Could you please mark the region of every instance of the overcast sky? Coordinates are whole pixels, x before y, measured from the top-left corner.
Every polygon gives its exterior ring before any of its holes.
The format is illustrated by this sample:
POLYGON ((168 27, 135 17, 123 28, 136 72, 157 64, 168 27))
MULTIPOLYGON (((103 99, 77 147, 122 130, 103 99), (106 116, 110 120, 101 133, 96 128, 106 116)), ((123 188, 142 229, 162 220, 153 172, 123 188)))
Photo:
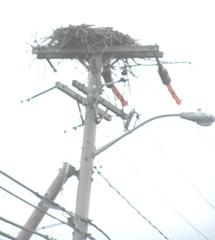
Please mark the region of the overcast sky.
MULTIPOLYGON (((67 0, 55 1, 34 1, 20 0, 1 3, 0 25, 1 29, 1 76, 0 99, 1 118, 0 131, 1 148, 0 155, 0 169, 39 193, 44 194, 62 166, 65 161, 78 168, 80 161, 83 127, 73 130, 81 121, 77 105, 75 101, 57 90, 49 92, 29 102, 22 101, 51 87, 58 81, 68 85, 75 79, 87 84, 87 71, 75 61, 53 61, 59 72, 55 74, 45 60, 37 60, 31 52, 31 48, 27 43, 34 44, 34 39, 49 36, 56 27, 84 24, 93 24, 97 27, 111 27, 138 40, 142 45, 157 44, 164 53, 164 62, 190 62, 191 64, 170 64, 166 66, 172 79, 172 86, 182 101, 180 107, 175 103, 165 86, 161 83, 155 66, 144 66, 133 69, 138 77, 129 79, 130 87, 125 89, 125 97, 130 105, 124 109, 127 113, 134 108, 140 115, 140 122, 161 114, 194 111, 198 109, 215 114, 214 107, 215 100, 214 89, 214 65, 215 43, 213 1, 158 1, 133 0, 129 2, 123 1, 71 1, 67 0)), ((214 177, 215 161, 215 126, 201 127, 193 123, 177 118, 165 118, 153 121, 99 155, 95 160, 95 165, 117 190, 156 227, 172 240, 193 239, 198 240, 215 238, 215 181, 214 177)), ((143 240, 160 240, 164 237, 132 208, 95 172, 93 178, 90 211, 90 219, 114 240, 143 240)), ((0 216, 23 225, 33 209, 0 189, 0 216)), ((103 121, 98 125, 96 145, 97 148, 124 133, 122 120, 114 116, 112 122, 103 121)), ((74 213, 78 179, 72 177, 66 184, 55 201, 74 213)), ((38 199, 0 174, 0 185, 32 203, 37 205, 38 199)), ((39 232, 60 240, 72 239, 72 230, 64 226, 47 227, 39 232)), ((0 221, 0 230, 16 237, 19 229, 0 221)), ((98 240, 106 239, 106 237, 90 226, 89 231, 98 240)), ((39 227, 52 225, 58 221, 46 217, 39 227)), ((62 213, 52 209, 50 212, 66 221, 62 213)), ((103 97, 112 97, 108 88, 103 97)), ((42 239, 35 235, 32 239, 42 239)))

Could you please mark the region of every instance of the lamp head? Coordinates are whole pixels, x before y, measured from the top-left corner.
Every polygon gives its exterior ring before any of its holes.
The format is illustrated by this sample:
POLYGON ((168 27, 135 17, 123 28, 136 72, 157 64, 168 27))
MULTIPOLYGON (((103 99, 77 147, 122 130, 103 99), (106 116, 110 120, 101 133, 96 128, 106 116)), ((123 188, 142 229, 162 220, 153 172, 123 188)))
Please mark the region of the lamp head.
POLYGON ((213 125, 211 124, 215 121, 215 117, 212 114, 206 113, 199 111, 197 112, 182 112, 180 115, 181 118, 192 121, 196 122, 199 125, 204 126, 208 126, 213 125))

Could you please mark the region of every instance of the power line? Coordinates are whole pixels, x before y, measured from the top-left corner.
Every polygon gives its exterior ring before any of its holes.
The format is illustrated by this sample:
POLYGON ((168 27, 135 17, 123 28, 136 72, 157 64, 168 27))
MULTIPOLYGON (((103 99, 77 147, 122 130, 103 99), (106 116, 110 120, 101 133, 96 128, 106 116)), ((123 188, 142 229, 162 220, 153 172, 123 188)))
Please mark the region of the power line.
MULTIPOLYGON (((191 227, 201 235, 204 239, 209 240, 206 236, 202 233, 191 223, 178 211, 177 210, 177 209, 173 207, 167 199, 165 199, 159 191, 144 177, 140 171, 136 169, 136 168, 128 159, 120 150, 121 149, 119 149, 115 146, 118 150, 129 163, 138 174, 142 177, 155 192, 161 197, 175 213, 179 216, 191 227)), ((118 190, 117 190, 109 184, 108 180, 103 177, 100 172, 100 176, 104 178, 107 182, 110 186, 111 187, 118 193, 118 190)), ((120 192, 119 195, 121 195, 120 192)), ((97 171, 98 173, 98 170, 97 171)))
POLYGON ((204 140, 210 149, 212 150, 213 154, 215 154, 215 150, 211 143, 210 143, 206 137, 203 133, 198 126, 197 124, 196 127, 201 136, 204 140))
MULTIPOLYGON (((19 185, 26 189, 41 199, 51 207, 53 207, 66 213, 71 217, 73 218, 75 217, 82 221, 91 225, 97 229, 99 231, 109 240, 111 240, 109 236, 100 228, 90 220, 88 219, 84 219, 78 216, 70 211, 66 210, 65 208, 46 198, 31 189, 18 181, 12 177, 0 170, 0 173, 7 177, 11 180, 15 182, 19 185)), ((0 188, 8 193, 22 201, 31 206, 53 218, 59 221, 64 224, 65 224, 71 227, 75 230, 79 232, 81 234, 85 234, 74 227, 76 226, 72 225, 74 224, 69 224, 63 221, 44 211, 30 203, 13 193, 6 189, 0 186, 0 188)), ((90 235, 92 234, 87 233, 86 236, 87 237, 92 240, 94 240, 94 238, 90 235)))
POLYGON ((165 239, 169 240, 169 238, 163 234, 164 233, 160 231, 156 226, 152 224, 152 222, 147 218, 135 207, 117 190, 101 173, 95 166, 94 168, 97 172, 108 184, 111 188, 115 190, 120 197, 127 202, 127 204, 131 207, 145 220, 157 231, 158 231, 158 233, 162 235, 165 239))
MULTIPOLYGON (((57 209, 62 209, 60 210, 65 209, 58 204, 45 197, 31 189, 17 180, 10 176, 4 172, 0 170, 0 173, 7 177, 8 178, 24 188, 36 196, 40 199, 44 201, 44 203, 45 203, 49 204, 53 209, 53 207, 57 209)), ((13 195, 20 199, 21 198, 16 195, 12 193, 11 194, 13 195)), ((9 191, 5 189, 2 188, 2 187, 0 187, 4 190, 8 192, 9 194, 9 191)))
MULTIPOLYGON (((10 176, 6 173, 0 170, 0 173, 8 178, 14 182, 21 186, 35 195, 40 198, 42 198, 47 199, 41 195, 38 193, 34 191, 25 185, 18 181, 12 177, 10 176)), ((52 201, 48 199, 46 200, 48 201, 52 201)))
MULTIPOLYGON (((179 216, 191 227, 201 235, 201 236, 207 240, 210 240, 202 233, 191 223, 180 213, 179 214, 179 210, 178 212, 177 209, 172 206, 168 200, 164 198, 160 192, 147 180, 142 174, 128 159, 121 151, 119 148, 115 146, 120 153, 129 163, 138 174, 142 177, 155 192, 161 197, 175 213, 179 216)), ((164 151, 162 148, 161 149, 164 151)))
MULTIPOLYGON (((146 126, 145 128, 152 138, 160 148, 166 155, 171 161, 172 165, 173 163, 175 167, 187 181, 191 186, 207 203, 211 207, 215 210, 215 206, 203 195, 200 191, 192 182, 183 172, 176 164, 167 153, 162 147, 159 143, 154 137, 147 129, 146 126)), ((203 234, 193 225, 182 215, 164 198, 163 197, 150 183, 143 177, 142 173, 139 172, 130 161, 128 161, 135 171, 139 173, 150 186, 158 193, 159 193, 166 202, 178 215, 194 229, 202 236, 206 239, 208 238, 203 234)), ((126 156, 115 146, 118 150, 123 156, 125 158, 128 160, 126 156)))
MULTIPOLYGON (((69 214, 70 218, 68 219, 70 223, 73 228, 75 227, 74 224, 74 218, 78 218, 79 220, 84 222, 94 227, 100 232, 109 240, 111 240, 109 236, 100 228, 95 224, 91 222, 93 221, 89 219, 85 219, 80 217, 73 213, 71 215, 71 212, 70 212, 65 209, 63 210, 62 208, 62 211, 68 214, 69 214)), ((89 236, 91 235, 89 234, 86 235, 90 238, 89 236)), ((92 237, 91 239, 93 239, 92 237)))
MULTIPOLYGON (((61 223, 55 223, 47 225, 42 226, 36 229, 36 231, 39 231, 50 228, 64 224, 60 222, 61 223)), ((19 232, 17 231, 12 234, 16 234, 19 232)), ((15 239, 18 239, 16 238, 12 237, 15 239)))
MULTIPOLYGON (((209 205, 215 210, 215 206, 203 195, 200 191, 192 182, 184 173, 178 166, 171 158, 168 154, 162 147, 161 145, 149 131, 145 126, 145 129, 148 133, 150 136, 154 141, 160 148, 170 160, 171 162, 180 173, 196 192, 205 200, 208 204, 209 205)), ((142 172, 141 174, 136 168, 128 159, 116 145, 115 146, 115 147, 119 152, 129 163, 138 174, 143 178, 142 172)), ((149 182, 144 178, 144 179, 149 185, 149 182)), ((111 138, 107 136, 108 140, 109 139, 111 138)), ((197 129, 200 131, 200 130, 198 127, 197 129)), ((206 138, 205 140, 207 141, 206 138)), ((215 149, 214 152, 215 154, 215 149)), ((212 146, 211 147, 212 149, 212 146)))
POLYGON ((171 162, 184 178, 191 186, 205 201, 209 205, 214 209, 212 210, 215 210, 215 206, 204 196, 201 192, 193 183, 185 174, 172 159, 169 155, 163 148, 161 145, 150 132, 145 126, 145 129, 154 141, 160 148, 165 154, 169 159, 171 162))
POLYGON ((16 240, 16 238, 4 232, 0 231, 0 235, 1 235, 7 238, 12 240, 16 240))
POLYGON ((1 235, 9 239, 16 240, 16 238, 4 232, 0 231, 0 235, 1 235))
POLYGON ((44 235, 35 231, 25 228, 22 226, 9 220, 4 218, 0 216, 0 220, 1 220, 7 223, 19 228, 32 233, 41 237, 48 240, 57 240, 46 235, 44 235))
MULTIPOLYGON (((212 150, 213 154, 215 154, 215 150, 211 143, 210 143, 206 137, 200 129, 198 125, 195 125, 197 129, 201 136, 204 140, 210 149, 212 150)), ((182 102, 182 106, 185 111, 187 111, 186 108, 182 102)))
POLYGON ((99 231, 105 236, 107 236, 105 237, 109 240, 111 240, 109 236, 101 229, 96 225, 94 224, 90 221, 90 222, 88 223, 94 227, 99 231))
POLYGON ((11 195, 20 200, 24 202, 34 208, 41 212, 45 213, 45 214, 54 219, 62 223, 62 224, 69 225, 67 226, 72 227, 66 222, 65 222, 62 220, 50 214, 36 206, 27 201, 20 197, 8 190, 1 186, 0 187, 0 188, 11 195))

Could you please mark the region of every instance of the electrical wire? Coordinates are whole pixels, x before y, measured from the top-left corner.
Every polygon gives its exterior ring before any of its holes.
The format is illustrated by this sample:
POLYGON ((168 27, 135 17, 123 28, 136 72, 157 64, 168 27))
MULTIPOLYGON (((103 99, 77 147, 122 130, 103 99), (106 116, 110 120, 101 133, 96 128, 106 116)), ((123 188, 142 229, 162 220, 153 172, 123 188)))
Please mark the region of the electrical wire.
MULTIPOLYGON (((200 129, 198 125, 196 123, 196 126, 195 124, 196 128, 203 139, 211 150, 212 150, 213 154, 215 154, 215 150, 211 143, 210 143, 206 137, 200 129)), ((181 104, 185 112, 186 110, 187 112, 186 108, 183 103, 181 104)))
POLYGON ((171 158, 168 154, 162 147, 160 144, 149 131, 145 126, 145 129, 148 133, 150 136, 160 148, 168 158, 177 170, 184 178, 189 184, 196 192, 209 206, 215 210, 215 206, 204 196, 201 192, 193 183, 185 174, 181 169, 171 158))
POLYGON ((0 170, 0 173, 8 178, 19 185, 33 194, 42 200, 44 200, 44 202, 49 202, 54 205, 58 205, 57 204, 48 199, 44 197, 38 193, 34 191, 25 185, 15 179, 4 172, 0 170))
MULTIPOLYGON (((126 67, 134 67, 149 66, 157 66, 157 63, 153 60, 155 59, 150 59, 150 62, 154 62, 152 63, 138 63, 134 62, 136 63, 132 65, 130 64, 129 63, 126 67)), ((181 61, 177 62, 173 61, 169 62, 171 61, 159 61, 163 64, 191 64, 191 62, 185 61, 181 61)), ((124 68, 125 68, 125 67, 121 67, 124 68)))
MULTIPOLYGON (((181 218, 191 227, 203 237, 204 239, 209 240, 206 236, 202 233, 190 222, 178 211, 177 210, 177 209, 173 207, 167 199, 163 197, 163 195, 148 181, 143 175, 129 160, 121 151, 115 144, 115 147, 120 153, 128 162, 132 167, 145 181, 156 193, 160 196, 173 211, 181 218)), ((197 187, 196 190, 198 190, 197 187)))
POLYGON ((37 232, 26 228, 18 224, 11 221, 0 216, 0 220, 1 220, 7 223, 19 228, 32 233, 41 237, 48 240, 57 240, 48 236, 37 232))
POLYGON ((44 200, 44 202, 48 202, 53 205, 59 205, 57 204, 52 201, 48 199, 36 192, 31 189, 17 180, 10 176, 6 173, 1 170, 0 169, 0 173, 14 182, 30 192, 42 200, 44 200))
MULTIPOLYGON (((106 178, 102 175, 100 171, 98 171, 96 167, 94 167, 99 175, 106 181, 111 188, 115 190, 119 196, 127 202, 130 207, 131 207, 144 219, 154 228, 166 239, 168 239, 163 233, 144 216, 140 213, 140 211, 135 208, 119 191, 106 179, 108 178, 106 178)), ((174 208, 169 204, 174 211, 188 224, 205 239, 207 240, 211 240, 208 238, 201 232, 191 223, 180 213, 174 208)))
POLYGON ((157 231, 158 231, 158 233, 162 235, 165 239, 169 240, 169 238, 165 235, 154 225, 153 225, 151 221, 147 218, 135 207, 117 190, 109 181, 108 179, 107 181, 107 178, 103 176, 99 170, 95 167, 94 168, 99 175, 100 176, 104 179, 113 190, 115 190, 120 197, 127 202, 128 205, 132 208, 145 220, 157 231))
POLYGON ((45 214, 54 219, 58 221, 62 224, 64 224, 70 227, 72 227, 66 222, 65 222, 62 220, 50 214, 38 207, 34 205, 20 197, 8 190, 1 186, 0 185, 0 189, 1 189, 8 193, 14 197, 20 200, 34 208, 41 212, 45 213, 45 214))
POLYGON ((111 240, 109 236, 100 228, 96 225, 94 224, 90 221, 90 225, 92 225, 94 227, 100 232, 109 240, 111 240))
MULTIPOLYGON (((207 201, 209 205, 210 204, 210 206, 214 208, 214 206, 201 194, 201 192, 194 186, 191 181, 183 174, 184 177, 190 182, 191 186, 205 199, 205 201, 207 201)), ((140 64, 141 65, 141 64, 140 64)), ((183 173, 183 172, 182 173, 183 173)))
MULTIPOLYGON (((38 193, 34 191, 18 181, 7 174, 0 170, 0 173, 7 177, 11 180, 15 182, 19 185, 21 186, 35 195, 46 203, 47 203, 57 209, 62 211, 66 213, 72 217, 75 217, 84 222, 94 227, 99 231, 109 240, 111 240, 109 236, 106 233, 90 220, 88 219, 84 219, 71 212, 67 210, 63 207, 48 199, 44 197, 38 193)), ((86 234, 77 229, 74 225, 71 225, 59 219, 37 207, 23 199, 6 189, 0 186, 1 189, 5 191, 22 201, 29 205, 30 205, 40 211, 57 220, 64 224, 65 224, 71 227, 76 231, 83 235, 83 234, 90 239, 94 240, 94 238, 89 234, 88 233, 86 234)))
POLYGON ((62 211, 66 213, 72 218, 72 222, 71 225, 74 226, 73 219, 74 217, 77 218, 77 219, 82 221, 94 227, 100 232, 109 240, 111 240, 109 236, 100 228, 95 224, 91 222, 93 221, 89 219, 85 219, 80 217, 73 213, 72 213, 65 209, 62 209, 62 211))
POLYGON ((198 125, 195 125, 199 133, 210 149, 212 150, 213 154, 215 154, 215 150, 211 143, 210 143, 206 137, 200 129, 198 125))
POLYGON ((0 235, 1 235, 9 239, 16 240, 16 238, 4 232, 0 231, 0 235))

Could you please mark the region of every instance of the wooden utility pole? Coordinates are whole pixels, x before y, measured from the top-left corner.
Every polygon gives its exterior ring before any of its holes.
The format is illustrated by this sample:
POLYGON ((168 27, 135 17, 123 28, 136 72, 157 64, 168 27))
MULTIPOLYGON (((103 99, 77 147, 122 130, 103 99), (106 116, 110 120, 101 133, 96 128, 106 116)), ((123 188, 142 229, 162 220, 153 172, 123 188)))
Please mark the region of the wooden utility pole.
POLYGON ((49 59, 78 59, 87 69, 89 74, 88 78, 89 82, 87 87, 77 81, 73 81, 73 86, 87 95, 86 99, 63 84, 58 82, 55 87, 62 91, 73 98, 78 102, 86 106, 86 111, 84 125, 83 146, 79 174, 79 180, 76 203, 76 215, 74 221, 74 240, 86 240, 87 234, 90 198, 92 176, 93 170, 93 163, 96 152, 95 146, 96 134, 96 129, 98 121, 98 115, 101 118, 111 122, 111 112, 120 117, 125 121, 129 120, 130 114, 126 113, 100 96, 102 85, 101 81, 102 71, 105 65, 115 58, 115 63, 121 59, 136 58, 144 59, 145 58, 160 58, 164 55, 159 50, 159 46, 155 45, 143 46, 135 45, 135 41, 128 36, 114 31, 109 28, 104 29, 100 28, 98 29, 85 25, 71 26, 67 28, 57 29, 50 38, 50 42, 46 45, 38 46, 33 48, 33 53, 36 54, 38 59, 46 59, 55 72, 56 70, 49 59), (107 111, 102 110, 98 105, 103 105, 107 111))
POLYGON ((86 108, 85 123, 83 141, 83 146, 80 166, 79 177, 79 182, 77 194, 76 209, 76 214, 75 229, 77 229, 81 232, 74 231, 74 240, 81 240, 86 238, 87 228, 87 222, 80 220, 83 219, 88 220, 90 199, 91 186, 93 167, 93 162, 95 154, 95 145, 96 133, 98 105, 98 100, 100 89, 101 84, 101 80, 102 58, 96 55, 92 57, 90 62, 89 77, 88 91, 89 91, 86 104, 86 108))
MULTIPOLYGON (((53 201, 59 193, 67 179, 74 175, 76 175, 76 172, 75 168, 67 163, 64 163, 63 167, 59 172, 57 176, 45 194, 43 198, 53 201)), ((38 209, 34 210, 29 218, 26 222, 24 226, 25 229, 29 229, 35 231, 41 221, 48 210, 50 208, 45 205, 44 200, 41 200, 37 206, 38 209)), ((22 230, 21 230, 18 235, 16 239, 19 240, 29 240, 31 237, 33 233, 28 231, 22 230)))

